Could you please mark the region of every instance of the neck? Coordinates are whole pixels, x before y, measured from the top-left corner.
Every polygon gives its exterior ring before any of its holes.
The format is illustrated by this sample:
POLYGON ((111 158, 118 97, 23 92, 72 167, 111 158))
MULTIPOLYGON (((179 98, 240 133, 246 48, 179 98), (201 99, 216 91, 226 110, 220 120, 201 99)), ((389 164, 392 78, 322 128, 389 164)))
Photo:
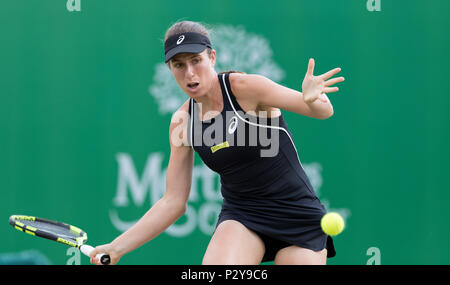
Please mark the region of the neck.
POLYGON ((214 71, 212 75, 212 80, 210 81, 211 83, 209 90, 203 95, 196 98, 195 99, 196 102, 201 104, 203 112, 209 111, 212 110, 219 111, 221 110, 223 106, 222 93, 217 73, 214 71))

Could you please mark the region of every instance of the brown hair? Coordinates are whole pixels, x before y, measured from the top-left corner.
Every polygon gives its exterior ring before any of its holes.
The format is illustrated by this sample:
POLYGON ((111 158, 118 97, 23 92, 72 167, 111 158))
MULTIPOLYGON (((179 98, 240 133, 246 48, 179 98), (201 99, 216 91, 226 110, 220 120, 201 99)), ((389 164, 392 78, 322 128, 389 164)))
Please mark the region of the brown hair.
MULTIPOLYGON (((210 38, 210 31, 206 28, 204 24, 198 22, 188 21, 180 21, 171 25, 168 29, 165 34, 164 41, 165 41, 170 37, 174 35, 189 32, 193 32, 201 34, 209 38, 210 38)), ((245 74, 246 73, 238 71, 232 70, 228 71, 218 73, 220 74, 239 73, 245 74)), ((212 49, 208 47, 207 46, 207 50, 208 56, 211 56, 212 49)))
MULTIPOLYGON (((183 33, 192 32, 198 33, 203 35, 209 38, 209 32, 207 28, 202 24, 197 22, 189 21, 179 21, 181 22, 176 22, 176 23, 169 27, 165 34, 164 41, 165 41, 170 37, 174 35, 183 33)), ((210 57, 211 55, 212 49, 208 47, 207 48, 207 52, 210 57)))

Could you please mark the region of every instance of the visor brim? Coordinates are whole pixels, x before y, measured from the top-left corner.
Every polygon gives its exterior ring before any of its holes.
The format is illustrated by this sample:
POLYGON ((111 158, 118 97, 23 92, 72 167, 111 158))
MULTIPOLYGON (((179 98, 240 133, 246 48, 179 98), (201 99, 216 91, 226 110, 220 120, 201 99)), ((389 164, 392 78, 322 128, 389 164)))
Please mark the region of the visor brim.
POLYGON ((167 63, 170 59, 179 54, 184 53, 200 53, 204 51, 204 50, 208 47, 202 44, 185 44, 176 47, 168 51, 166 55, 165 56, 165 63, 167 63))

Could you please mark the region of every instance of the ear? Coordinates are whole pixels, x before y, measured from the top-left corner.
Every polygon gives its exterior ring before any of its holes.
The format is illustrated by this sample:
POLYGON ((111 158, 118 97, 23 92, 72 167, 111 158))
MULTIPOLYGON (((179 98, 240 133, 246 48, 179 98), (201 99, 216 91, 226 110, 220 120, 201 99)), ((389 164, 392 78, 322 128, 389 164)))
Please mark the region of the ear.
POLYGON ((211 62, 211 66, 214 68, 216 61, 216 53, 215 49, 212 49, 210 57, 211 62))

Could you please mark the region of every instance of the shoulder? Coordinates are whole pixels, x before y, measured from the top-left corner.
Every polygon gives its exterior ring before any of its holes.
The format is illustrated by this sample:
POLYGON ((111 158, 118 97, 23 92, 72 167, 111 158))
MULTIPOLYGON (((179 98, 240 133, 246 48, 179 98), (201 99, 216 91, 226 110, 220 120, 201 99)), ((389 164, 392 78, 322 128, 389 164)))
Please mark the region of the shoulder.
POLYGON ((171 129, 176 127, 180 125, 181 124, 187 124, 189 117, 189 106, 190 98, 189 98, 173 113, 171 118, 170 127, 171 129))
POLYGON ((244 91, 249 88, 255 87, 259 83, 261 83, 267 80, 267 78, 261 75, 255 74, 235 73, 231 73, 229 76, 230 85, 231 85, 233 90, 240 91, 244 91))
POLYGON ((273 104, 268 104, 269 100, 266 99, 272 94, 276 94, 277 93, 274 87, 274 82, 264 76, 256 74, 246 74, 232 73, 229 78, 232 91, 234 95, 238 101, 245 110, 266 111, 275 111, 279 112, 279 110, 274 108, 273 104))
POLYGON ((189 103, 191 99, 192 98, 188 98, 177 110, 178 111, 175 111, 173 115, 181 113, 189 113, 189 103))
POLYGON ((188 146, 187 133, 187 129, 190 116, 189 115, 189 104, 190 98, 184 102, 182 106, 180 106, 172 115, 169 130, 170 141, 172 145, 179 146, 183 145, 188 146))
POLYGON ((248 98, 250 96, 255 96, 269 84, 270 80, 264 76, 255 74, 231 73, 229 77, 231 88, 233 93, 237 98, 242 97, 248 98))

